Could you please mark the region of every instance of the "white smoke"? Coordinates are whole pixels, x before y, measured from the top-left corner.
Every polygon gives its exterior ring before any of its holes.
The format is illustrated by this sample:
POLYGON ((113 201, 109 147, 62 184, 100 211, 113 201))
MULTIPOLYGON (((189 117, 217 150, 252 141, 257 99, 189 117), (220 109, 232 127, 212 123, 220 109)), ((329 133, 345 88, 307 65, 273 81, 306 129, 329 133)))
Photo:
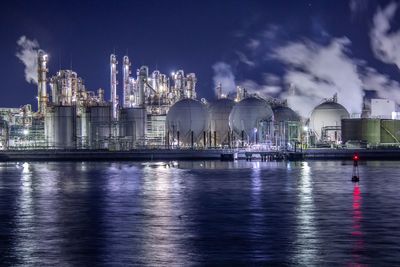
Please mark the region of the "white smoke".
POLYGON ((222 89, 225 94, 228 94, 232 92, 235 92, 236 88, 235 76, 234 75, 232 71, 232 69, 230 65, 224 62, 216 62, 212 67, 214 71, 213 81, 214 83, 214 89, 215 87, 216 89, 221 82, 222 89))
POLYGON ((37 59, 38 51, 40 50, 38 41, 34 39, 33 40, 29 39, 25 36, 21 36, 17 41, 18 49, 16 55, 22 62, 25 66, 25 79, 28 83, 32 83, 36 84, 38 83, 37 64, 37 59))
POLYGON ((287 85, 294 85, 295 89, 294 92, 285 91, 280 94, 281 98, 287 98, 289 106, 296 110, 303 116, 308 117, 313 107, 320 103, 322 99, 338 94, 338 101, 347 108, 350 113, 361 113, 363 94, 362 82, 359 75, 357 62, 355 61, 346 54, 350 41, 346 38, 337 38, 332 40, 329 45, 325 46, 320 45, 311 41, 297 42, 292 42, 285 46, 275 49, 273 57, 283 63, 287 66, 283 79, 287 85))
POLYGON ((362 76, 363 85, 364 89, 369 90, 375 90, 379 97, 393 100, 398 103, 400 103, 400 82, 393 80, 387 75, 379 73, 376 69, 370 67, 366 67, 362 76))
POLYGON ((369 0, 350 0, 349 3, 349 7, 351 12, 352 18, 355 18, 363 16, 368 7, 369 3, 369 0))
POLYGON ((384 62, 391 64, 395 64, 400 70, 400 30, 395 32, 391 30, 390 22, 392 21, 395 15, 398 5, 398 4, 394 2, 386 6, 383 10, 379 7, 373 19, 373 26, 370 32, 371 44, 375 57, 384 62))

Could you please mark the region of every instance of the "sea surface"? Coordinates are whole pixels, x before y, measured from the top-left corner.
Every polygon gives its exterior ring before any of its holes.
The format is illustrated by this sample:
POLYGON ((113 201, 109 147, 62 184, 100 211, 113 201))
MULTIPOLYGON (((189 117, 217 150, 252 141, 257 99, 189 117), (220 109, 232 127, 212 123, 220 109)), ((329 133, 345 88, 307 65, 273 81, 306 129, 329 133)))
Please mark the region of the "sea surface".
POLYGON ((359 169, 361 179, 359 183, 351 183, 352 163, 344 161, 262 162, 177 161, 171 162, 14 162, 0 163, 0 266, 127 266, 131 265, 146 266, 240 265, 345 266, 400 266, 400 161, 377 161, 361 162, 359 169))

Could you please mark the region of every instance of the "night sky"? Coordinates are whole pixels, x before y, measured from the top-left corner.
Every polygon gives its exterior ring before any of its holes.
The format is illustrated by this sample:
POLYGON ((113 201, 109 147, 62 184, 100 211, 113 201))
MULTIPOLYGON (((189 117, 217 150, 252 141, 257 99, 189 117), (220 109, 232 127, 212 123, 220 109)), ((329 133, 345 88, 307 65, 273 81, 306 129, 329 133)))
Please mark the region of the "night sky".
MULTIPOLYGON (((242 85, 252 91, 275 97, 288 98, 290 106, 304 115, 323 98, 328 98, 337 93, 342 104, 352 112, 360 112, 363 95, 390 98, 400 104, 400 3, 395 1, 369 1, 365 0, 345 1, 203 1, 70 1, 10 1, 2 4, 1 29, 1 90, 0 107, 17 107, 30 102, 36 108, 35 98, 37 90, 35 84, 27 82, 24 75, 25 66, 15 54, 22 50, 16 43, 23 35, 50 54, 49 75, 53 75, 59 69, 74 69, 84 80, 89 91, 104 88, 109 96, 109 56, 114 50, 122 67, 122 57, 127 53, 133 62, 133 70, 147 64, 152 72, 156 67, 166 74, 178 69, 196 73, 198 80, 197 90, 199 97, 213 99, 215 82, 222 81, 225 92, 233 91, 236 85, 242 85)), ((118 89, 121 96, 122 81, 118 89)))

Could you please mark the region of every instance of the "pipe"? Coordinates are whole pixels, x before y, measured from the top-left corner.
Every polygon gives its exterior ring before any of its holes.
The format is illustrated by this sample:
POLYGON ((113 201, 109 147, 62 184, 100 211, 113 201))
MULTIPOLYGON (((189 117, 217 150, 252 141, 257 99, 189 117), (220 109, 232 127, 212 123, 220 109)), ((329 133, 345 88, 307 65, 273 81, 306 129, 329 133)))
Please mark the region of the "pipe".
POLYGON ((217 147, 216 140, 216 131, 214 131, 214 147, 217 147))
POLYGON ((243 149, 244 145, 244 130, 242 130, 241 135, 241 146, 243 149))
POLYGON ((191 147, 193 150, 194 146, 194 134, 192 130, 191 132, 191 147))
POLYGON ((179 148, 180 144, 180 139, 179 141, 180 138, 179 131, 177 131, 177 145, 179 148))

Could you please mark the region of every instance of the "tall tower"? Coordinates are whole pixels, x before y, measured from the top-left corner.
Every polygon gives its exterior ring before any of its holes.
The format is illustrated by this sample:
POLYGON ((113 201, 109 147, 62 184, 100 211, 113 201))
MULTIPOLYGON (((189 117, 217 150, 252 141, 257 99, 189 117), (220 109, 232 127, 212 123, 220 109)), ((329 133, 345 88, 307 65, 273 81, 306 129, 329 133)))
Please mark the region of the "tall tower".
POLYGON ((38 102, 38 110, 39 114, 45 114, 46 107, 47 103, 47 89, 46 91, 47 83, 47 73, 48 71, 47 66, 48 56, 44 51, 40 50, 39 49, 38 56, 38 98, 37 96, 38 102))
POLYGON ((115 121, 117 118, 117 105, 118 107, 117 98, 117 73, 118 73, 117 69, 117 65, 118 63, 114 54, 111 54, 110 59, 110 86, 111 92, 112 112, 112 117, 115 121))
POLYGON ((145 103, 145 87, 147 83, 149 70, 147 66, 141 66, 139 70, 138 68, 137 74, 138 84, 139 103, 138 103, 140 107, 144 107, 145 103))
POLYGON ((130 69, 131 63, 128 56, 124 56, 123 59, 123 107, 131 107, 130 99, 129 98, 131 94, 131 90, 130 77, 131 71, 130 69))

